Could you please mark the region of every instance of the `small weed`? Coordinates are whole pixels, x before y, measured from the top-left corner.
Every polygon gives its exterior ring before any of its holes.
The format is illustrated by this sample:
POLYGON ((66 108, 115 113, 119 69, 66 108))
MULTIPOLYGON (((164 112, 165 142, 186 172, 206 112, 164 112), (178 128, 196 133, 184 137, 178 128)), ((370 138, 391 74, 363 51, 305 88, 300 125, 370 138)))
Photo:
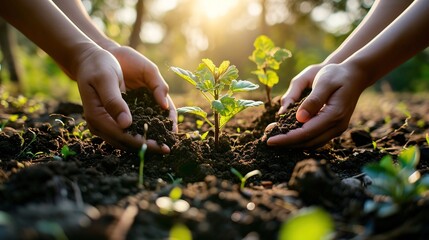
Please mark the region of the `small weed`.
POLYGON ((77 154, 76 152, 70 149, 68 145, 64 145, 61 149, 61 155, 62 155, 64 160, 67 160, 68 158, 77 154))
POLYGON ((262 175, 262 173, 258 170, 254 170, 249 172, 244 176, 237 170, 235 168, 231 168, 231 172, 238 177, 241 182, 240 187, 240 189, 244 189, 247 179, 253 176, 258 175, 262 175))

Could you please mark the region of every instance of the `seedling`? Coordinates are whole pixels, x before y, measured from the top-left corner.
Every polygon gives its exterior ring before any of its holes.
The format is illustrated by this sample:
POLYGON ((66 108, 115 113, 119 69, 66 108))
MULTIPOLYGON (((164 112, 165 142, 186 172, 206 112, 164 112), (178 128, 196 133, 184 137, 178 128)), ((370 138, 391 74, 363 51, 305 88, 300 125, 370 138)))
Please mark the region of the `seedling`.
POLYGON ((218 146, 220 131, 230 119, 243 110, 247 108, 262 105, 264 102, 259 101, 236 99, 232 96, 238 92, 243 92, 257 89, 259 86, 248 81, 244 80, 237 80, 238 76, 238 69, 228 61, 223 61, 218 68, 210 59, 203 59, 196 71, 193 72, 176 67, 171 67, 170 69, 182 78, 192 85, 196 87, 210 104, 213 114, 213 120, 208 119, 208 115, 202 108, 195 106, 178 108, 177 110, 179 114, 190 113, 200 117, 214 129, 214 135, 215 145, 218 146))
POLYGON ((167 215, 171 214, 175 212, 180 212, 178 213, 186 212, 190 207, 189 203, 181 198, 182 194, 182 189, 178 186, 174 186, 176 187, 173 187, 169 194, 169 196, 164 196, 157 198, 155 202, 158 207, 160 208, 160 212, 167 215))
POLYGON ((240 189, 244 189, 245 184, 248 178, 249 178, 256 175, 262 175, 262 173, 258 170, 254 170, 249 172, 244 176, 237 170, 235 168, 231 168, 231 172, 238 177, 241 182, 240 187, 240 189))
POLYGON ((260 35, 254 42, 254 50, 249 58, 252 61, 256 64, 256 70, 251 72, 256 75, 261 83, 265 85, 267 101, 268 104, 271 105, 271 91, 273 86, 279 82, 279 77, 276 72, 279 68, 281 63, 286 59, 292 56, 291 52, 289 50, 277 47, 275 45, 271 39, 264 35, 260 35))
POLYGON ((143 176, 144 164, 145 154, 147 150, 146 135, 148 128, 148 126, 145 122, 144 126, 144 130, 145 130, 143 138, 143 143, 141 148, 138 154, 140 160, 139 173, 138 187, 141 188, 143 187, 143 176))
POLYGON ((76 152, 70 149, 68 145, 64 145, 61 149, 61 153, 65 161, 68 158, 77 154, 76 152))
POLYGON ((370 163, 363 167, 363 172, 372 179, 372 185, 370 185, 368 190, 373 194, 386 196, 388 200, 383 202, 370 200, 365 203, 365 209, 367 212, 376 211, 379 216, 387 216, 396 212, 402 204, 407 204, 420 198, 422 193, 429 189, 429 177, 428 175, 421 177, 420 172, 416 170, 420 155, 418 147, 413 146, 401 152, 398 157, 398 164, 395 164, 391 156, 388 155, 382 158, 379 163, 370 163))

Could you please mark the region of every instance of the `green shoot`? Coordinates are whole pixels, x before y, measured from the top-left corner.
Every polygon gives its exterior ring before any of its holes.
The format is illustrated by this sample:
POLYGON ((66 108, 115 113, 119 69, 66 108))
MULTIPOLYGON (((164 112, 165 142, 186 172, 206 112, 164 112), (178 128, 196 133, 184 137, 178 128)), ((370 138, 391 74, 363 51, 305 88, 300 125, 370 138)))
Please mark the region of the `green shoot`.
POLYGON ((279 240, 287 240, 291 239, 296 240, 311 240, 330 239, 329 236, 334 230, 334 222, 331 216, 323 209, 314 207, 300 209, 298 212, 285 222, 282 225, 279 232, 279 240))
POLYGON ((174 178, 172 174, 169 173, 167 174, 172 182, 172 183, 174 186, 178 185, 182 182, 182 178, 174 178))
POLYGON ((240 187, 240 189, 244 189, 247 179, 253 176, 258 175, 262 175, 262 173, 258 170, 254 170, 249 172, 244 176, 237 170, 235 168, 231 168, 231 172, 238 177, 241 182, 240 187))
POLYGON ((144 127, 145 132, 143 138, 143 143, 141 148, 138 154, 140 160, 139 173, 138 187, 141 188, 143 187, 143 178, 144 164, 145 154, 147 150, 146 135, 148 128, 148 126, 145 122, 144 127))
POLYGON ((7 120, 4 121, 3 120, 0 126, 0 131, 4 131, 3 130, 9 121, 7 120))
POLYGON ((401 152, 398 157, 398 164, 395 164, 391 156, 387 155, 382 158, 379 163, 370 163, 363 167, 363 172, 372 179, 373 183, 369 186, 368 190, 375 195, 382 195, 387 196, 389 200, 385 202, 377 202, 370 200, 365 203, 365 207, 366 211, 376 211, 379 216, 387 216, 395 212, 400 206, 414 201, 420 198, 423 192, 429 189, 429 176, 427 175, 422 177, 420 173, 416 168, 419 162, 420 154, 418 147, 413 146, 401 152))
POLYGON ((276 72, 279 68, 281 63, 286 59, 292 56, 291 52, 289 50, 277 47, 275 45, 271 39, 264 35, 260 35, 254 42, 254 46, 255 48, 250 57, 249 55, 249 59, 256 64, 256 70, 251 73, 256 75, 261 83, 265 85, 267 101, 268 104, 271 105, 271 88, 279 82, 279 77, 276 72))
POLYGON ((61 149, 61 153, 64 159, 67 160, 67 158, 68 158, 77 154, 76 152, 70 149, 68 145, 64 145, 61 149))
POLYGON ((193 72, 176 67, 171 67, 170 69, 197 89, 210 104, 213 114, 213 119, 209 119, 207 114, 204 110, 197 106, 187 107, 182 107, 177 109, 179 115, 187 113, 193 114, 201 118, 211 126, 214 130, 214 138, 216 147, 218 146, 220 131, 230 119, 243 110, 247 108, 262 105, 263 103, 259 101, 237 99, 232 96, 236 93, 249 91, 257 89, 259 86, 248 81, 244 80, 237 80, 238 76, 238 69, 228 61, 223 61, 218 68, 210 59, 203 59, 196 71, 193 72))

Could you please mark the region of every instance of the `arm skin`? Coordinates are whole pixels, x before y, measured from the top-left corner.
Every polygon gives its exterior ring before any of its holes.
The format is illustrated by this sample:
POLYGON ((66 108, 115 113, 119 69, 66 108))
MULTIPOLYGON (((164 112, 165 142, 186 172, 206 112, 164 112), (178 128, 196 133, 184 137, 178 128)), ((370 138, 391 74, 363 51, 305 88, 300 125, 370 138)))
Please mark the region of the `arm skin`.
MULTIPOLYGON (((93 25, 79 1, 56 1, 57 6, 51 1, 38 1, 16 0, 12 1, 3 1, 0 5, 0 15, 13 25, 52 57, 71 78, 77 81, 89 130, 113 145, 122 148, 138 148, 143 144, 142 136, 133 136, 123 132, 133 121, 127 105, 121 96, 121 91, 125 91, 127 87, 132 88, 145 86, 152 90, 156 99, 164 109, 170 108, 170 115, 175 123, 176 121, 175 107, 168 95, 168 87, 155 65, 149 60, 137 52, 129 48, 120 46, 109 39, 93 25)), ((162 153, 168 153, 170 149, 166 146, 160 146, 154 141, 148 140, 148 146, 150 150, 162 153)))
MULTIPOLYGON (((317 71, 314 81, 310 81, 313 89, 311 93, 298 109, 297 114, 297 120, 305 123, 302 128, 291 131, 287 134, 271 137, 268 141, 268 145, 275 146, 306 147, 314 147, 321 146, 347 129, 352 114, 361 93, 380 78, 419 52, 425 49, 429 44, 429 36, 426 31, 429 26, 429 2, 425 0, 416 0, 398 17, 379 34, 360 49, 339 63, 328 64, 317 71)), ((287 92, 283 98, 290 98, 287 92)))

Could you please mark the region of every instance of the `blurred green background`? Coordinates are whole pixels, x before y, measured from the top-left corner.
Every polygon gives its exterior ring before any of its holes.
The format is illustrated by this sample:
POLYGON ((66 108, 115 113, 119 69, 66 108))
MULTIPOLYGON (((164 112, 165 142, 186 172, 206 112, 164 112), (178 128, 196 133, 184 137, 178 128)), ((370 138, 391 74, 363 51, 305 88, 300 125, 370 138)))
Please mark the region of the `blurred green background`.
MULTIPOLYGON (((185 93, 189 87, 169 70, 169 66, 177 66, 194 71, 202 58, 211 58, 217 65, 223 60, 229 60, 240 70, 240 78, 257 82, 255 76, 250 73, 256 67, 248 58, 253 49, 253 42, 258 35, 265 34, 271 38, 277 46, 289 49, 294 55, 283 63, 279 72, 281 82, 273 88, 274 95, 282 94, 287 88, 291 79, 308 65, 320 62, 338 46, 362 19, 372 5, 373 0, 308 0, 304 1, 286 0, 91 0, 83 0, 84 5, 94 21, 107 35, 121 44, 132 46, 156 63, 171 89, 171 93, 185 93)), ((36 96, 80 102, 76 85, 58 67, 49 56, 12 28, 1 22, 1 40, 10 44, 8 49, 3 48, 0 52, 0 83, 9 91, 22 93, 29 97, 36 96), (8 50, 12 50, 13 62, 8 57, 8 50)), ((420 92, 429 90, 429 51, 425 50, 386 76, 371 88, 376 91, 403 91, 420 92)))

